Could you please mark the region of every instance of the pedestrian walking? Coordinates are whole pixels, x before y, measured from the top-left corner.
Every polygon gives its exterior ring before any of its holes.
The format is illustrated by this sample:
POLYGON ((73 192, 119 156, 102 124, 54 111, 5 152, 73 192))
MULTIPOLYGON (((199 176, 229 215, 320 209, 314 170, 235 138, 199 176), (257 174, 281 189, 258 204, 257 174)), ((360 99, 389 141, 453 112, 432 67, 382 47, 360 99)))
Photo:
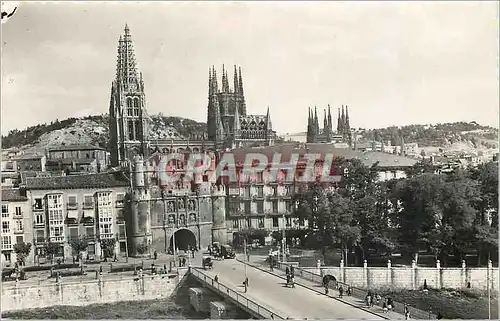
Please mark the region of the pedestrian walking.
POLYGON ((388 312, 388 310, 386 302, 384 302, 383 305, 383 312, 386 313, 388 312))
POLYGON ((343 290, 342 284, 339 288, 339 297, 342 298, 343 296, 343 292, 344 288, 343 290))
POLYGON ((185 267, 186 263, 186 259, 184 256, 182 259, 182 266, 185 267))
POLYGON ((245 277, 245 282, 248 287, 249 285, 249 281, 248 277, 245 277))
POLYGON ((218 282, 218 275, 215 275, 214 280, 216 282, 218 282))
POLYGON ((288 266, 287 266, 285 270, 287 276, 288 275, 290 274, 290 270, 288 266))
POLYGON ((350 296, 352 295, 352 290, 351 286, 348 286, 347 291, 347 295, 350 296))
POLYGON ((158 254, 156 250, 154 252, 154 260, 157 260, 158 256, 158 254))

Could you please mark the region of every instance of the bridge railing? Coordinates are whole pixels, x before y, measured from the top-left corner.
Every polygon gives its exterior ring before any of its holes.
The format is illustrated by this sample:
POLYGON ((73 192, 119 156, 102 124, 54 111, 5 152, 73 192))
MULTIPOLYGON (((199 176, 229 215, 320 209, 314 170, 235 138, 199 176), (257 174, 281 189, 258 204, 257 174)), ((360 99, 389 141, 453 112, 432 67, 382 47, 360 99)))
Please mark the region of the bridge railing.
MULTIPOLYGON (((351 287, 351 295, 356 298, 364 301, 368 293, 368 291, 364 289, 354 287, 339 281, 334 282, 330 282, 328 288, 338 290, 339 287, 342 286, 344 290, 344 294, 346 294, 348 288, 351 287)), ((409 311, 411 319, 430 320, 434 320, 438 317, 430 311, 432 310, 426 311, 410 306, 407 306, 409 311)), ((294 267, 294 272, 296 276, 299 276, 314 283, 323 284, 323 277, 315 273, 296 267, 294 267)), ((393 311, 404 315, 404 304, 393 300, 393 311)), ((288 264, 284 262, 278 262, 278 269, 285 270, 288 264)), ((382 307, 383 303, 387 301, 387 297, 381 297, 383 298, 379 301, 378 306, 382 307)), ((374 305, 377 305, 374 300, 374 305)))
POLYGON ((217 290, 221 294, 231 299, 257 314, 263 319, 285 319, 284 317, 268 309, 256 302, 247 298, 243 295, 222 284, 203 272, 195 268, 191 268, 190 273, 201 281, 202 281, 210 288, 217 290))

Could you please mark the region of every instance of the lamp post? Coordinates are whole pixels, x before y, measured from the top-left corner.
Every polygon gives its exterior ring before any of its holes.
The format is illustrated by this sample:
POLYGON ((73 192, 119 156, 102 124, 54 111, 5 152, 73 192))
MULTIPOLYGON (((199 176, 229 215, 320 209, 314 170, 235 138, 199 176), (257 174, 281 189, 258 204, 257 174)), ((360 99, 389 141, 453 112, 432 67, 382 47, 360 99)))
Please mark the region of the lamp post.
POLYGON ((285 262, 286 262, 286 226, 286 219, 284 213, 283 216, 283 222, 282 239, 282 261, 285 262))

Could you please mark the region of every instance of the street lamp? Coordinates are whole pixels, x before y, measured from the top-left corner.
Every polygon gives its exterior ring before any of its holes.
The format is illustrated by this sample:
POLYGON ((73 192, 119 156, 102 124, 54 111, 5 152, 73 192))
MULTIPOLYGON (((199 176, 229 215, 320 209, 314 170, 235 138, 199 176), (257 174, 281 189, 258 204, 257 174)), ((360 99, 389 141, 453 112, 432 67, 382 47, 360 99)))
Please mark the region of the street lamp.
POLYGON ((283 222, 282 239, 282 258, 283 262, 286 262, 286 254, 285 250, 286 246, 286 221, 285 214, 283 214, 283 222))

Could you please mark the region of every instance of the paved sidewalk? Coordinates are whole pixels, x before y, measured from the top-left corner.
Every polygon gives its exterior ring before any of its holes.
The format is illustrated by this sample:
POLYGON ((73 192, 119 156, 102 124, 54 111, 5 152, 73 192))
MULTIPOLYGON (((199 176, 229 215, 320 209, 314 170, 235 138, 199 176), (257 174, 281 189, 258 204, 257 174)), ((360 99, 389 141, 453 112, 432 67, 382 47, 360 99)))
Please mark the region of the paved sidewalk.
MULTIPOLYGON (((324 294, 324 288, 322 285, 303 278, 299 276, 295 276, 295 284, 303 286, 317 292, 329 297, 345 303, 355 307, 375 314, 382 318, 394 320, 401 320, 405 319, 404 315, 392 311, 388 312, 384 312, 382 308, 378 306, 367 307, 364 301, 354 297, 344 295, 341 299, 339 296, 337 291, 330 289, 329 293, 328 295, 324 294)), ((265 262, 265 257, 259 256, 250 256, 250 262, 247 262, 245 257, 242 255, 237 258, 250 266, 258 268, 262 271, 279 277, 286 280, 286 273, 276 268, 271 273, 269 266, 265 262)))

